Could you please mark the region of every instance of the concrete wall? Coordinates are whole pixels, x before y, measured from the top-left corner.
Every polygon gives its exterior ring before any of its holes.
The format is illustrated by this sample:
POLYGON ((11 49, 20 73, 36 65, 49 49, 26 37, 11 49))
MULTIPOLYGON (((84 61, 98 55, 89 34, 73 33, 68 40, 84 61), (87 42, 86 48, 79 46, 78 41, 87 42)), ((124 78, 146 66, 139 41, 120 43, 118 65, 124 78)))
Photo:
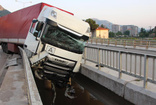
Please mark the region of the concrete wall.
POLYGON ((37 88, 36 83, 34 79, 34 77, 32 73, 31 67, 30 66, 29 61, 24 50, 20 47, 19 47, 21 55, 22 55, 23 65, 24 66, 26 79, 27 87, 28 100, 30 105, 43 105, 42 101, 37 88))
POLYGON ((118 78, 111 75, 98 70, 86 65, 82 65, 80 72, 87 77, 98 83, 112 91, 118 95, 125 98, 127 100, 137 105, 156 105, 156 93, 152 92, 147 90, 142 87, 140 87, 131 83, 127 83, 127 82, 121 79, 118 79, 118 78))

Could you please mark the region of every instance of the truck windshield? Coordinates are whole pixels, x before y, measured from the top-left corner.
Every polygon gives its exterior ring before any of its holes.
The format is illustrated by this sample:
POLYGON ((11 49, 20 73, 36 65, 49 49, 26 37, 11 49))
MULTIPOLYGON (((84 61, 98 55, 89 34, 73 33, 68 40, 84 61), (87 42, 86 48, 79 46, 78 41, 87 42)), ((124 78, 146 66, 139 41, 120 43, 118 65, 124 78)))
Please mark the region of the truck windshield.
POLYGON ((45 28, 45 31, 43 33, 42 38, 41 38, 43 42, 47 43, 60 48, 73 52, 80 54, 84 53, 83 52, 84 46, 85 43, 83 39, 78 37, 74 37, 75 35, 64 30, 56 26, 52 26, 47 24, 45 28))

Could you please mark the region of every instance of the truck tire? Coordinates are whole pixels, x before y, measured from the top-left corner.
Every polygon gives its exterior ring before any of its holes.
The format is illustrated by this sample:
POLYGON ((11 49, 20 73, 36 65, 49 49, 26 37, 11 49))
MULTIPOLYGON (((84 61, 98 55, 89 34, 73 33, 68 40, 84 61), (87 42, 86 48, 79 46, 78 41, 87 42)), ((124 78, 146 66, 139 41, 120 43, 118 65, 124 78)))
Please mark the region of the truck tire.
POLYGON ((3 52, 7 53, 8 54, 9 53, 8 48, 8 47, 7 43, 2 43, 2 46, 1 44, 3 52))

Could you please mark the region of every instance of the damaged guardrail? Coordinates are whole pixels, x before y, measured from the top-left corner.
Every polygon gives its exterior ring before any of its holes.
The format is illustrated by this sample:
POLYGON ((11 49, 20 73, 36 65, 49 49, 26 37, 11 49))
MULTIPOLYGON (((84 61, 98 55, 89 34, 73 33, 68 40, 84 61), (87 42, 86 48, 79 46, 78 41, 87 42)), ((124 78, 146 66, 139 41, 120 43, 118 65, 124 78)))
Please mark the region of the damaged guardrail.
POLYGON ((40 97, 36 84, 32 73, 28 59, 24 50, 20 47, 19 47, 22 58, 25 71, 25 75, 27 84, 27 89, 28 95, 29 105, 43 105, 43 104, 40 97))

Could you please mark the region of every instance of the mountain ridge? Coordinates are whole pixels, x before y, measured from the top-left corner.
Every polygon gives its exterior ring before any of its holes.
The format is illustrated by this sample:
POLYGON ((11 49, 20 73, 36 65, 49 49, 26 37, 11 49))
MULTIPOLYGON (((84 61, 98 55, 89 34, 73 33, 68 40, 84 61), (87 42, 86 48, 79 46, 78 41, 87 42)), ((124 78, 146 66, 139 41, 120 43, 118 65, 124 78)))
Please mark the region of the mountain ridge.
POLYGON ((113 23, 107 20, 102 20, 95 18, 90 18, 96 22, 96 24, 99 24, 99 26, 103 24, 105 27, 110 29, 111 30, 112 29, 112 25, 113 23))
POLYGON ((5 9, 0 5, 0 17, 4 16, 11 13, 11 12, 5 9))

